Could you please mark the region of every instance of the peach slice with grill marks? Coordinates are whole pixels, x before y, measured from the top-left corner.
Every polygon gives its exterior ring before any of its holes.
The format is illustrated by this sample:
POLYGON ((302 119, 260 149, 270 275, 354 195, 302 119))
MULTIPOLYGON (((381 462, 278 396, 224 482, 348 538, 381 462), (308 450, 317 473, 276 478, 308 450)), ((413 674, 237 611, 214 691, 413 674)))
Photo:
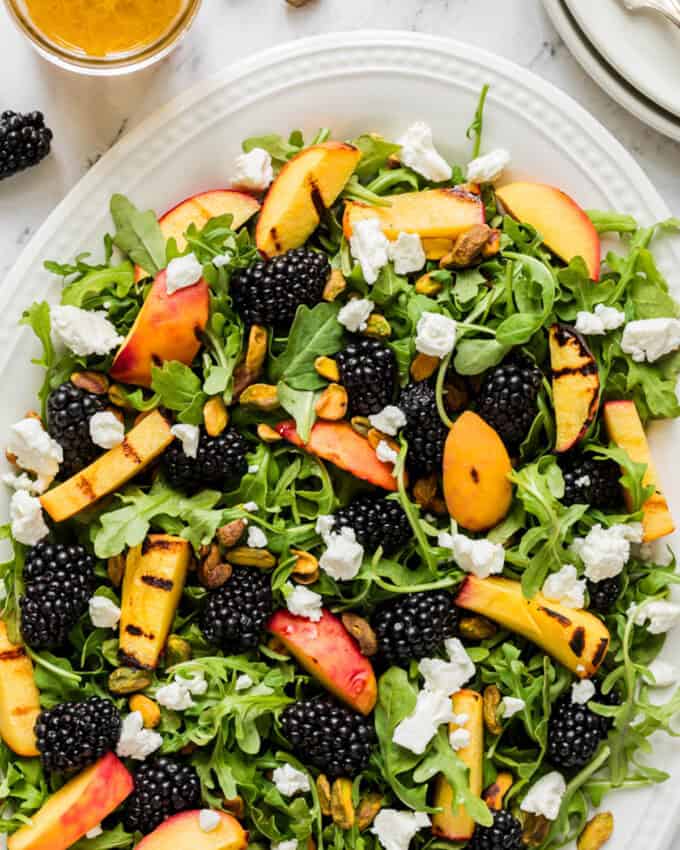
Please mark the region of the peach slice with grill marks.
POLYGON ((586 434, 597 413, 599 404, 600 382, 598 366, 582 336, 569 326, 557 324, 551 327, 549 336, 552 377, 553 403, 555 412, 557 434, 556 435, 555 452, 566 452, 575 446, 586 434))
POLYGON ((238 850, 245 850, 248 844, 248 834, 233 816, 224 812, 215 812, 219 817, 219 822, 215 828, 207 832, 200 828, 200 810, 189 810, 170 817, 145 837, 136 846, 136 850, 238 850))

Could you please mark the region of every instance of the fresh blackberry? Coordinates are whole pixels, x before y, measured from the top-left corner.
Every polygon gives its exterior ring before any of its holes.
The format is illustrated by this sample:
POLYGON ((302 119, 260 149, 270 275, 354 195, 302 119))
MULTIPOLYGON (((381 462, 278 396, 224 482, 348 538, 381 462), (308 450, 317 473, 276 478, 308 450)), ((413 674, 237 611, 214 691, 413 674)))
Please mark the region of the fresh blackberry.
POLYGON ((622 503, 622 493, 620 481, 621 473, 619 465, 610 459, 598 460, 591 455, 577 454, 562 456, 560 463, 565 485, 565 490, 562 502, 567 506, 575 504, 587 504, 594 508, 605 510, 617 508, 622 503))
POLYGON ((346 507, 338 510, 334 515, 336 528, 349 527, 354 531, 357 541, 370 552, 374 552, 379 546, 383 547, 384 554, 388 555, 403 547, 411 539, 412 533, 411 526, 403 509, 397 501, 367 495, 358 497, 346 507))
POLYGON ((81 702, 66 702, 41 712, 35 724, 36 744, 43 768, 49 772, 69 772, 83 769, 116 747, 120 735, 121 719, 117 708, 110 700, 97 697, 91 697, 81 702))
POLYGON ((60 647, 65 641, 68 633, 88 607, 88 601, 95 587, 95 559, 79 544, 48 543, 44 541, 29 549, 23 571, 25 591, 21 601, 21 629, 25 642, 34 649, 52 649, 60 647))
POLYGON ((240 314, 246 325, 261 325, 283 327, 289 326, 293 320, 298 307, 303 304, 311 306, 321 301, 324 288, 331 270, 327 257, 322 253, 304 248, 296 248, 265 262, 259 262, 235 274, 231 282, 231 292, 236 310, 240 314))
POLYGON ((457 623, 457 615, 451 594, 445 591, 427 591, 402 595, 386 603, 379 608, 373 618, 372 624, 376 634, 381 655, 389 664, 402 664, 432 655, 447 639, 455 635, 457 623))
POLYGON ((509 449, 517 449, 526 437, 538 412, 537 399, 542 380, 542 373, 531 361, 522 356, 514 355, 486 373, 481 386, 477 404, 477 412, 490 426, 494 428, 509 449))
POLYGON ((353 337, 344 349, 335 356, 339 370, 341 382, 348 393, 350 416, 368 416, 379 412, 393 401, 397 380, 397 365, 394 353, 388 346, 378 340, 369 338, 353 337))
POLYGON ((219 646, 229 654, 237 654, 256 648, 259 643, 263 627, 273 608, 271 585, 268 575, 253 567, 236 567, 229 581, 210 594, 201 618, 201 628, 207 640, 219 646))
POLYGON ((67 478, 75 474, 91 463, 103 451, 91 440, 89 425, 92 415, 105 409, 104 397, 86 391, 67 381, 51 392, 47 402, 47 431, 63 448, 63 462, 60 467, 60 477, 67 478))
POLYGON ((587 588, 590 600, 589 608, 603 614, 610 612, 619 598, 622 588, 621 575, 597 582, 587 581, 587 588))
POLYGON ((428 475, 441 469, 444 445, 448 432, 438 413, 434 388, 427 381, 408 384, 400 394, 397 405, 405 414, 407 421, 403 434, 408 443, 408 450, 406 458, 408 471, 414 480, 428 475))
POLYGON ((339 777, 354 777, 367 767, 375 741, 373 725, 370 720, 342 705, 329 696, 322 696, 292 704, 282 711, 281 724, 283 733, 292 746, 305 761, 321 770, 332 779, 339 777))
POLYGON ((247 471, 246 453, 248 449, 245 441, 234 428, 226 428, 219 436, 211 437, 201 426, 197 454, 194 459, 186 454, 180 441, 176 439, 163 454, 163 465, 168 479, 173 486, 182 490, 189 491, 218 484, 223 488, 226 481, 233 481, 244 475, 247 471))
POLYGON ((44 115, 38 111, 24 114, 11 111, 5 111, 0 116, 0 180, 11 176, 38 163, 49 154, 52 137, 52 131, 44 125, 44 115))
POLYGON ((520 850, 525 846, 522 839, 522 825, 508 810, 497 810, 492 812, 493 818, 493 823, 491 827, 476 826, 472 839, 467 846, 467 850, 520 850))
POLYGON ((165 756, 157 756, 145 761, 134 773, 134 791, 125 804, 123 812, 123 823, 126 830, 131 833, 138 832, 148 834, 158 827, 161 823, 173 815, 188 810, 200 808, 202 799, 200 782, 194 767, 165 756))
MULTIPOLYGON (((585 705, 573 702, 570 690, 558 699, 551 711, 548 728, 548 758, 555 767, 566 769, 583 767, 591 760, 602 740, 606 739, 612 724, 611 720, 596 714, 585 705)), ((607 705, 617 705, 619 701, 618 695, 613 691, 606 696, 602 695, 598 690, 592 700, 607 705)))

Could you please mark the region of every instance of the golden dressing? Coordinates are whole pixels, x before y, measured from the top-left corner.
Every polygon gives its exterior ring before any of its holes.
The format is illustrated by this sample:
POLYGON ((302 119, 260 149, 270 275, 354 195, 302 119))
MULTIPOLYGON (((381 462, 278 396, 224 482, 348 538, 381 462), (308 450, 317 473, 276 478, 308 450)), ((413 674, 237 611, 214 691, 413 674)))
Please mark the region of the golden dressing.
POLYGON ((46 38, 62 48, 81 51, 92 56, 102 57, 136 50, 152 44, 163 36, 186 5, 187 0, 24 0, 29 15, 34 25, 46 38))

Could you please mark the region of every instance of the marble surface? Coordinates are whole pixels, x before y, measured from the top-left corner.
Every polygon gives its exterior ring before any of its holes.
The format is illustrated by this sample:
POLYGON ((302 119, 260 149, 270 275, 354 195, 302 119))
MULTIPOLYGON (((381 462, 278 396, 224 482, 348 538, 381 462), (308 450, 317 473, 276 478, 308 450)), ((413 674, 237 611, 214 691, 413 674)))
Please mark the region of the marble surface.
POLYGON ((54 155, 39 168, 0 184, 0 281, 32 234, 56 204, 99 157, 127 131, 176 94, 225 66, 258 50, 294 39, 328 32, 370 28, 400 29, 451 36, 492 50, 532 70, 569 92, 608 127, 640 162, 676 214, 680 212, 680 146, 648 128, 618 106, 582 72, 551 25, 538 0, 503 0, 495 3, 492 16, 487 5, 471 0, 312 0, 303 8, 293 8, 282 0, 205 0, 193 29, 169 59, 136 75, 109 79, 80 77, 60 70, 39 58, 13 27, 2 4, 0 12, 0 72, 2 94, 0 109, 44 110, 55 133, 54 155))

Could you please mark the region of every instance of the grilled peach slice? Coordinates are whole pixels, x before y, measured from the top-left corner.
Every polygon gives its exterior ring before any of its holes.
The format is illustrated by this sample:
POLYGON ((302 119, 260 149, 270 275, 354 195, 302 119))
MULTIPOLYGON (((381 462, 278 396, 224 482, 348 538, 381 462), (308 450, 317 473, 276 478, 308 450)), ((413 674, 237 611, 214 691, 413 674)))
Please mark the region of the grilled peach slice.
POLYGON ((270 187, 263 203, 255 234, 257 247, 268 258, 302 245, 316 228, 324 211, 334 203, 352 174, 361 156, 361 152, 350 144, 330 141, 306 148, 284 166, 270 187))
POLYGON ((496 195, 511 216, 532 226, 540 233, 549 249, 568 264, 574 257, 583 257, 591 279, 598 280, 600 275, 601 244, 598 233, 585 211, 568 195, 555 187, 539 183, 515 182, 497 189, 496 195))
MULTIPOLYGON (((654 485, 655 491, 643 506, 644 542, 651 542, 672 533, 676 528, 666 499, 659 485, 658 475, 652 457, 648 441, 634 401, 611 401, 604 404, 604 420, 610 439, 626 451, 634 462, 647 464, 647 470, 644 477, 644 485, 654 485)), ((629 492, 623 491, 629 509, 632 508, 629 492)))
POLYGON ((446 503, 450 514, 463 528, 473 531, 484 531, 496 525, 508 512, 512 498, 512 488, 508 476, 512 469, 507 450, 495 430, 474 412, 466 411, 456 421, 450 431, 445 444, 443 464, 443 486, 446 503))
POLYGON ((215 828, 207 833, 200 828, 200 810, 190 810, 170 817, 136 845, 136 850, 182 850, 190 848, 194 850, 245 850, 248 843, 248 834, 234 817, 224 812, 217 812, 221 821, 215 828))
POLYGON ((513 775, 507 772, 500 772, 493 783, 484 790, 482 796, 488 807, 492 810, 496 811, 503 809, 503 799, 513 785, 513 775))
POLYGON ((539 593, 531 599, 524 598, 520 582, 498 577, 481 579, 469 574, 462 585, 455 600, 456 605, 492 619, 504 627, 521 635, 534 643, 581 678, 590 678, 597 672, 608 650, 610 635, 602 620, 584 610, 569 608, 548 600, 539 593))
POLYGON ((584 340, 572 327, 556 324, 550 328, 550 351, 552 374, 553 401, 556 421, 556 438, 555 451, 561 453, 572 449, 586 434, 597 413, 599 403, 600 383, 598 366, 584 340))
POLYGON ((20 756, 31 757, 39 755, 36 745, 34 729, 36 719, 40 711, 39 692, 34 680, 33 664, 24 647, 12 643, 9 638, 5 622, 0 619, 0 736, 7 746, 20 756))
POLYGON ((280 640, 304 668, 332 693, 356 711, 368 716, 374 707, 377 697, 377 688, 375 675, 369 659, 362 655, 357 644, 339 619, 326 609, 318 622, 294 615, 284 609, 280 609, 269 620, 267 629, 280 640))
POLYGON ((312 428, 309 440, 305 444, 298 434, 293 419, 277 424, 276 430, 283 438, 308 452, 328 461, 360 478, 386 490, 395 491, 397 487, 392 465, 379 460, 367 440, 362 437, 346 422, 318 421, 312 428))

